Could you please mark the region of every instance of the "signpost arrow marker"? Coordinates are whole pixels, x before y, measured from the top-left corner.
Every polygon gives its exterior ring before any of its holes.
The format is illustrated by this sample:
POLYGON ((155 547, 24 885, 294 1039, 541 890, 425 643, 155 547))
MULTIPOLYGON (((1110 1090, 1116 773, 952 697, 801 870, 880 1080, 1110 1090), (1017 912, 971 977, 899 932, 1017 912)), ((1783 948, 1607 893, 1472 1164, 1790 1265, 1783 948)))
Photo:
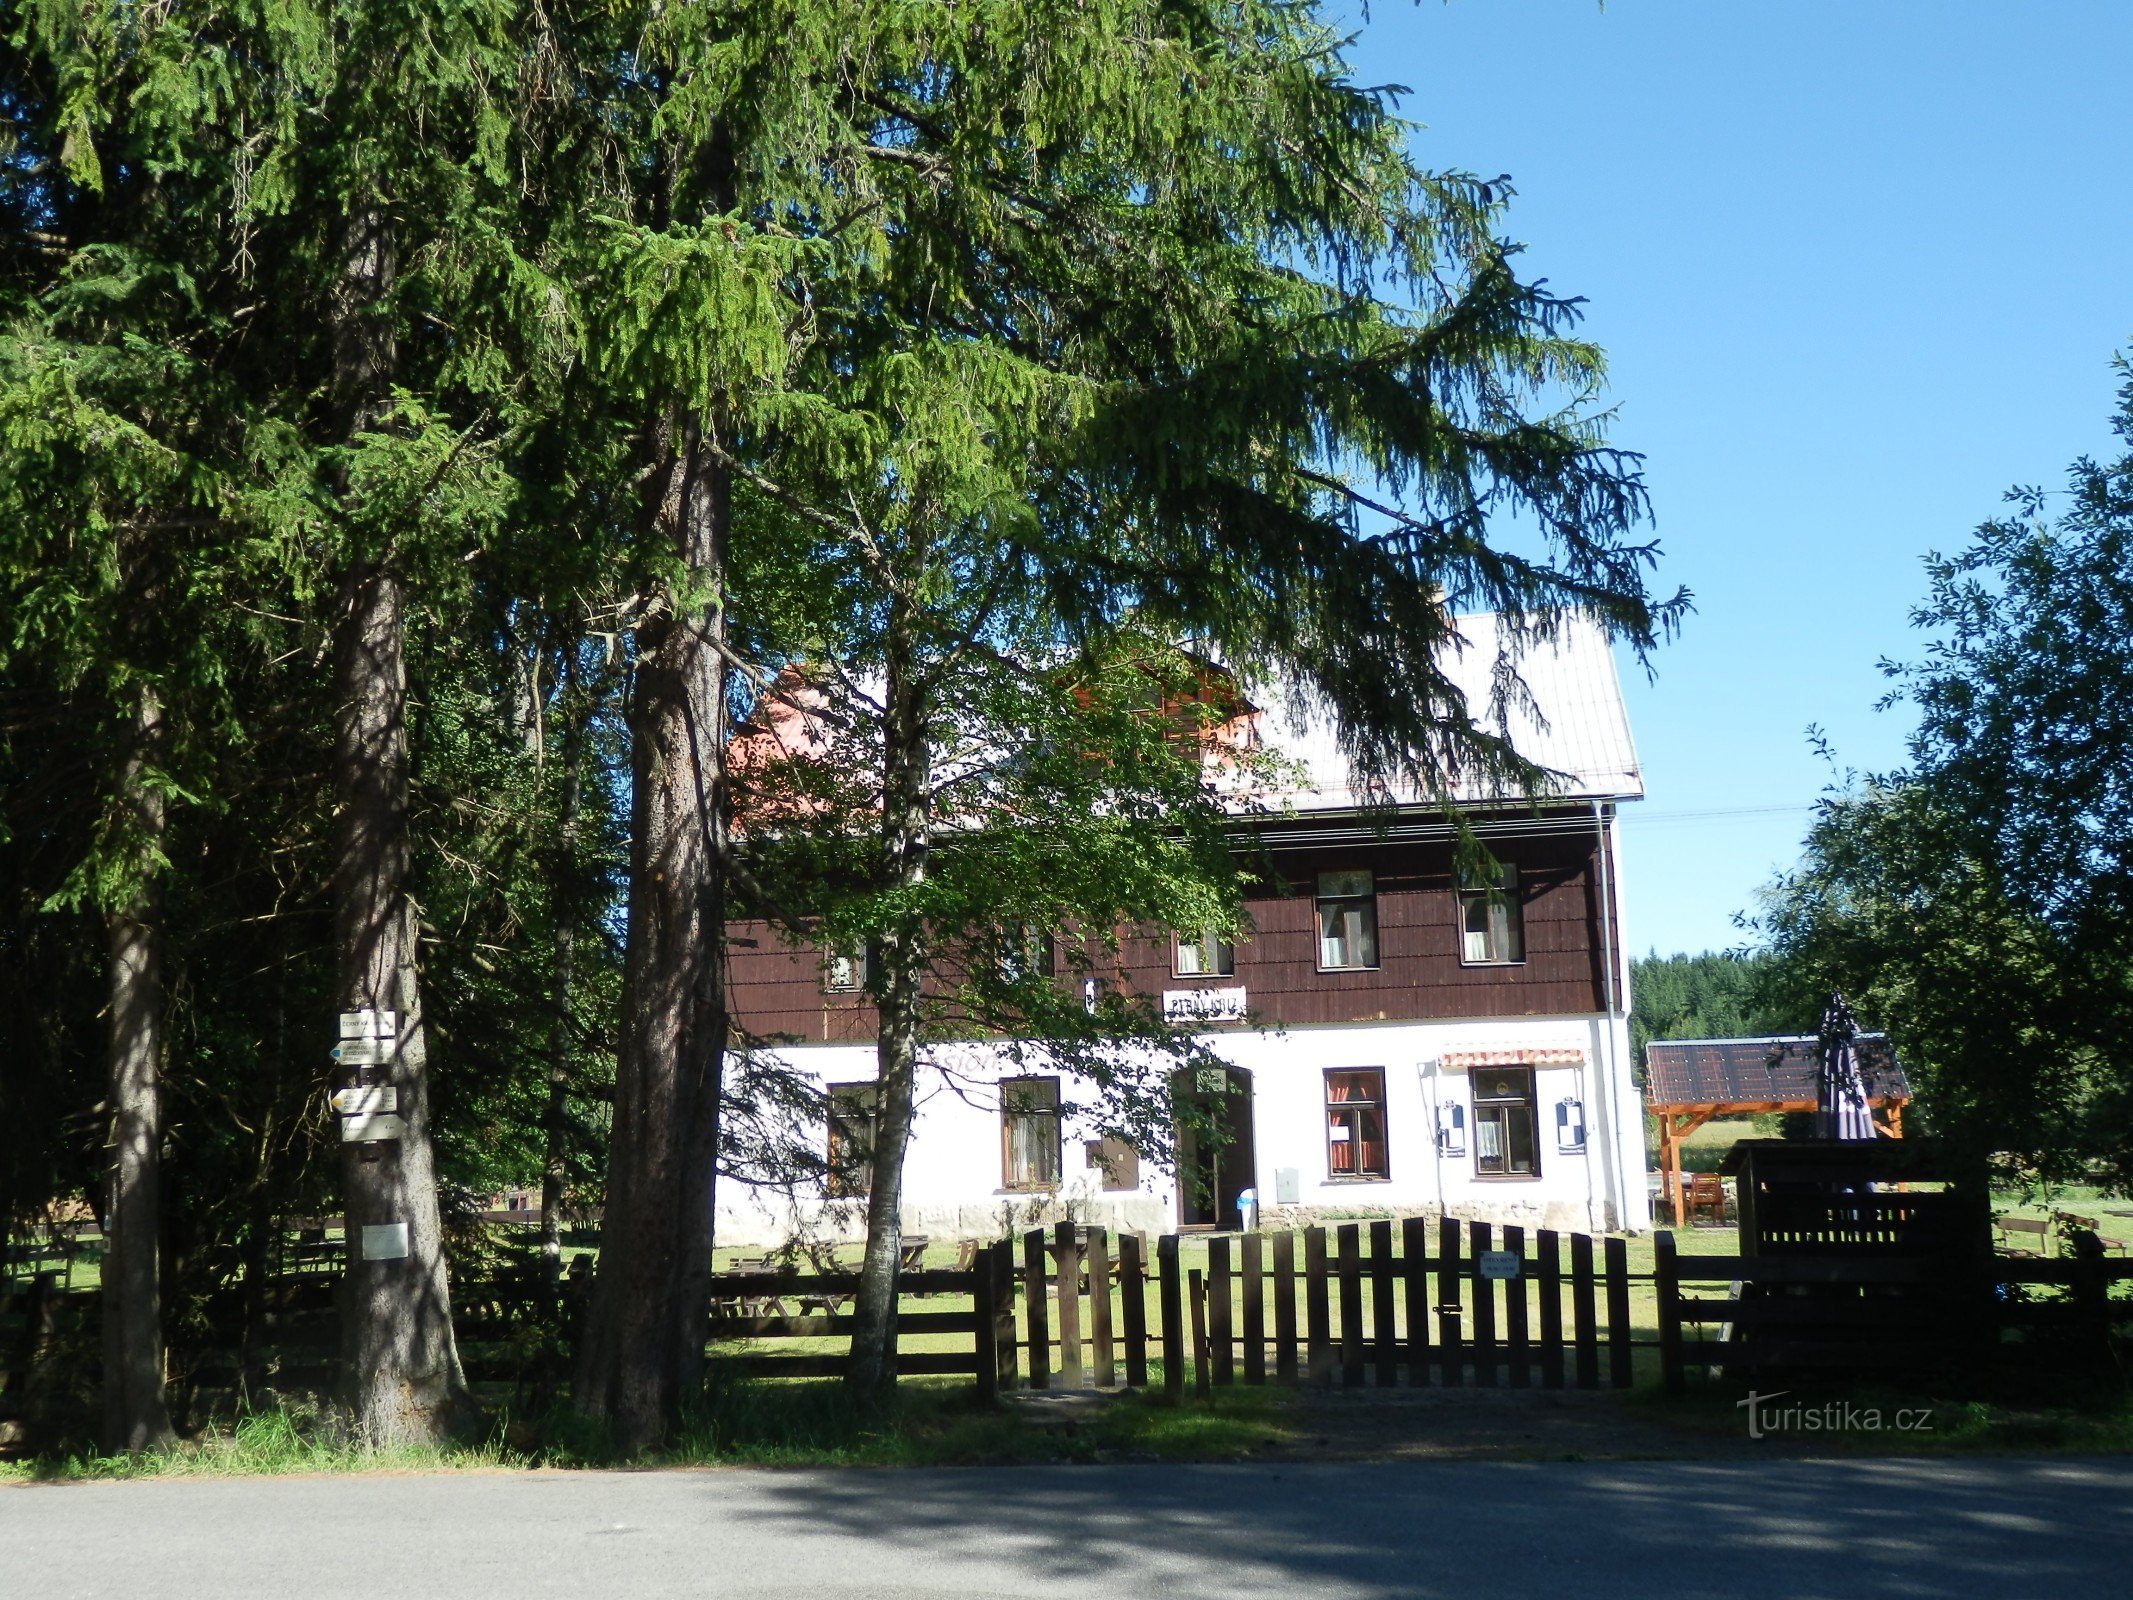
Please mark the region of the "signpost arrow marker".
POLYGON ((336 1113, 367 1115, 397 1111, 397 1089, 391 1086, 372 1085, 343 1088, 331 1095, 331 1106, 336 1113))
POLYGON ((382 1113, 348 1116, 343 1119, 341 1125, 341 1141, 362 1143, 399 1140, 404 1136, 406 1121, 396 1114, 382 1113))

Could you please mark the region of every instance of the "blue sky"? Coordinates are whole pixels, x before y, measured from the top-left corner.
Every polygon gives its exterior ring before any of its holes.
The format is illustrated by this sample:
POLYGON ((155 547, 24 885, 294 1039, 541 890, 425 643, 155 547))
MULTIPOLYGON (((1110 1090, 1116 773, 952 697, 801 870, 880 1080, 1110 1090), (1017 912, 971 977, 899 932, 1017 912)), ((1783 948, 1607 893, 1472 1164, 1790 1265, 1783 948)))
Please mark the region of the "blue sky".
POLYGON ((2133 59, 2133 5, 2115 0, 1966 0, 1959 4, 1713 0, 1377 0, 1361 29, 1353 57, 1361 82, 1405 84, 1422 161, 1515 180, 1509 234, 1527 244, 1526 268, 1589 301, 1586 331, 1610 352, 1620 445, 1643 452, 1665 557, 1661 583, 1695 590, 1698 608, 1647 684, 1631 661, 1623 669, 1649 795, 1625 825, 1625 914, 1634 950, 1692 950, 1740 943, 1731 918, 1796 851, 1808 808, 1829 777, 1804 735, 1818 723, 1848 766, 1872 770, 1900 762, 1907 718, 1872 709, 1887 686, 1876 661, 1916 651, 1907 612, 1924 595, 1923 554, 1957 546, 2015 482, 2058 485, 2074 456, 2108 449, 2114 351, 2133 348, 2133 137, 2124 69, 2133 59))

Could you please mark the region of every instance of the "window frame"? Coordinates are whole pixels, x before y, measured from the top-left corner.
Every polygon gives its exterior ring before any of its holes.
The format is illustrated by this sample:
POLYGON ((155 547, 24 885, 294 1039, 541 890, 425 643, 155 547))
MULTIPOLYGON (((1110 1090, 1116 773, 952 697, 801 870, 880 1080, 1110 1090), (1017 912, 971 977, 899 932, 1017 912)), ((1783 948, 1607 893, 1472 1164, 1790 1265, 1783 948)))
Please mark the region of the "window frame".
POLYGON ((1524 965, 1527 957, 1523 918, 1524 899, 1520 869, 1514 861, 1498 862, 1499 876, 1495 884, 1474 884, 1461 873, 1457 889, 1457 933, 1461 965, 1469 967, 1524 965), (1486 953, 1477 957, 1469 951, 1470 917, 1477 906, 1484 911, 1483 937, 1486 953), (1515 941, 1516 954, 1502 954, 1504 947, 1515 941))
POLYGON ((1494 1182, 1535 1182, 1542 1178, 1542 1153, 1538 1112, 1538 1077, 1536 1068, 1529 1063, 1477 1068, 1472 1072, 1469 1091, 1473 1129, 1471 1140, 1476 1180, 1494 1182), (1530 1171, 1509 1170, 1515 1145, 1510 1120, 1512 1113, 1523 1113, 1526 1123, 1526 1146, 1531 1158, 1530 1171), (1483 1093, 1483 1078, 1485 1074, 1523 1073, 1523 1094, 1483 1093), (1499 1127, 1500 1169, 1493 1170, 1485 1164, 1483 1127, 1493 1122, 1499 1127))
POLYGON ((825 1160, 825 1192, 832 1199, 864 1199, 870 1197, 874 1154, 872 1146, 879 1129, 879 1079, 824 1083, 826 1135, 825 1160), (868 1132, 868 1145, 862 1182, 852 1183, 841 1174, 839 1159, 839 1129, 851 1120, 840 1113, 838 1101, 842 1098, 849 1102, 863 1094, 867 1101, 864 1111, 868 1132))
POLYGON ((1007 1193, 1054 1193, 1063 1186, 1064 1179, 1061 1080, 1058 1075, 1027 1075, 1000 1079, 1001 1190, 1007 1193), (1047 1180, 1015 1181, 1014 1125, 1016 1120, 1048 1115, 1051 1123, 1051 1177, 1047 1180), (1018 1108, 1010 1106, 1010 1095, 1016 1089, 1035 1085, 1045 1085, 1050 1097, 1049 1108, 1018 1108))
POLYGON ((824 948, 821 971, 822 992, 826 995, 850 996, 864 994, 872 964, 869 948, 863 943, 854 949, 844 950, 824 948), (834 981, 835 964, 841 961, 848 963, 852 974, 851 982, 843 983, 834 981))
POLYGON ((1325 1124, 1328 1183, 1371 1183, 1391 1181, 1389 1119, 1386 1101, 1386 1073, 1383 1067, 1323 1068, 1321 1085, 1325 1124), (1333 1091, 1335 1078, 1375 1079, 1375 1098, 1334 1100, 1333 1091), (1363 1171, 1362 1153, 1369 1142, 1362 1138, 1361 1118, 1374 1113, 1377 1125, 1379 1157, 1378 1170, 1363 1171), (1336 1161, 1336 1148, 1345 1145, 1353 1152, 1354 1162, 1350 1170, 1340 1171, 1336 1161), (1332 1136, 1337 1119, 1351 1119, 1347 1138, 1337 1140, 1332 1136))
POLYGON ((1056 976, 1058 963, 1052 932, 1027 919, 1002 923, 996 933, 994 956, 994 973, 1002 982, 1012 984, 1032 977, 1051 978, 1056 976))
POLYGON ((1210 926, 1190 940, 1182 930, 1172 930, 1172 975, 1177 978, 1194 979, 1234 978, 1236 971, 1236 947, 1234 941, 1222 936, 1216 928, 1210 926), (1188 949, 1196 951, 1203 964, 1198 970, 1188 970, 1183 962, 1188 949), (1210 952, 1219 952, 1214 965, 1206 965, 1210 952))
POLYGON ((1345 868, 1324 870, 1316 873, 1314 905, 1314 950, 1318 971, 1322 973, 1369 972, 1381 970, 1382 955, 1374 868, 1345 868), (1366 922, 1370 959, 1333 965, 1327 963, 1326 915, 1329 905, 1359 908, 1366 922), (1367 888, 1359 892, 1338 893, 1327 890, 1327 879, 1342 876, 1360 877, 1367 880, 1367 888))

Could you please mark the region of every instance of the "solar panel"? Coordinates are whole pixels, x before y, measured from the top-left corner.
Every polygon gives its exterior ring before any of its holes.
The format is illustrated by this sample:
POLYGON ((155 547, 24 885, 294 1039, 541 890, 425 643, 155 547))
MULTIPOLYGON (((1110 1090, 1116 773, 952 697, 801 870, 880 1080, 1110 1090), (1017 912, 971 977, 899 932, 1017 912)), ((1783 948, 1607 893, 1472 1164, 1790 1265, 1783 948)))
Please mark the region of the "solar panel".
MULTIPOLYGON (((1820 1063, 1820 1041, 1813 1036, 1773 1038, 1650 1042, 1646 1051, 1647 1100, 1654 1105, 1706 1105, 1814 1099, 1820 1063)), ((1908 1100, 1911 1090, 1886 1034, 1862 1034, 1854 1042, 1869 1100, 1908 1100)))

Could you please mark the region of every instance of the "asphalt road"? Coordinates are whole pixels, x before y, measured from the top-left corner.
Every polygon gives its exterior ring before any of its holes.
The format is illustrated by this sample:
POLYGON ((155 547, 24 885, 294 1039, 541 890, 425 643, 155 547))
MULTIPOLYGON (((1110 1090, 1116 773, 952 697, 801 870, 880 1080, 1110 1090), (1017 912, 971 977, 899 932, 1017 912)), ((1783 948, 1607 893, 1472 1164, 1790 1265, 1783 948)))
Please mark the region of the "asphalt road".
POLYGON ((780 1600, 1060 1597, 1509 1597, 1890 1600, 1975 1595, 2000 1600, 2124 1600, 2133 1593, 2133 1460, 2059 1458, 2033 1461, 1478 1463, 1070 1467, 999 1470, 468 1474, 141 1482, 0 1489, 0 1596, 7 1600, 294 1595, 387 1600, 709 1596, 780 1600))

